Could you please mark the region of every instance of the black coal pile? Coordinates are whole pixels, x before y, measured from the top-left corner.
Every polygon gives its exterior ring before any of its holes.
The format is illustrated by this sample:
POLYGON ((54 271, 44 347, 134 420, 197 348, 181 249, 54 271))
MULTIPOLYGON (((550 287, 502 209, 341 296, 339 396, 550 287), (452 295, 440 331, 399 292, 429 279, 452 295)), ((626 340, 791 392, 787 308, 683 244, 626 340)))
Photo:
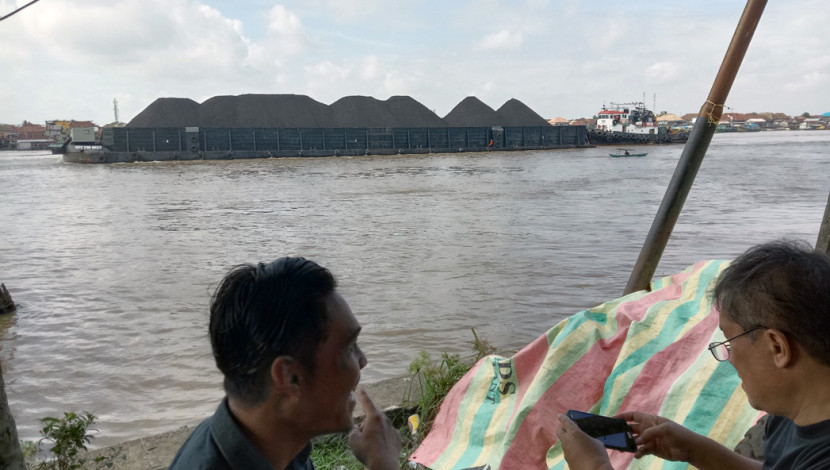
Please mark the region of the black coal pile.
POLYGON ((198 116, 200 107, 199 103, 187 98, 158 98, 128 123, 127 127, 178 127, 197 126, 199 120, 198 116))
POLYGON ((493 109, 474 96, 469 96, 464 99, 449 112, 443 119, 449 126, 456 127, 487 127, 505 125, 501 116, 493 109))
POLYGON ((322 127, 332 127, 331 119, 328 106, 304 95, 286 94, 273 95, 263 94, 248 94, 237 96, 219 96, 208 99, 199 108, 198 126, 207 127, 249 127, 272 128, 301 127, 313 128, 322 127))
POLYGON ((329 105, 329 112, 333 123, 332 127, 341 128, 386 127, 397 127, 394 123, 396 117, 391 114, 383 102, 372 97, 362 96, 348 96, 340 99, 329 105))
POLYGON ((446 123, 433 112, 409 96, 394 96, 384 101, 365 96, 349 96, 338 100, 329 106, 330 112, 334 123, 332 127, 355 128, 372 127, 376 128, 413 127, 447 127, 446 123))
POLYGON ((408 96, 394 96, 386 100, 388 110, 392 115, 396 116, 398 125, 389 127, 446 127, 449 125, 432 111, 422 104, 408 96))
POLYGON ((548 126, 550 123, 520 101, 515 99, 510 99, 501 106, 497 111, 503 122, 502 126, 548 126))
POLYGON ((238 107, 236 104, 238 97, 234 96, 215 96, 203 102, 199 109, 198 118, 197 122, 194 126, 217 127, 226 127, 228 124, 237 122, 238 107))
POLYGON ((365 96, 350 96, 342 98, 330 105, 326 105, 304 95, 286 94, 248 94, 236 96, 215 96, 200 104, 185 98, 159 98, 128 123, 126 127, 222 127, 287 128, 362 128, 366 127, 387 128, 448 127, 533 126, 549 126, 547 121, 518 100, 511 99, 496 111, 474 97, 467 97, 442 119, 426 107, 409 96, 394 96, 384 101, 365 96))

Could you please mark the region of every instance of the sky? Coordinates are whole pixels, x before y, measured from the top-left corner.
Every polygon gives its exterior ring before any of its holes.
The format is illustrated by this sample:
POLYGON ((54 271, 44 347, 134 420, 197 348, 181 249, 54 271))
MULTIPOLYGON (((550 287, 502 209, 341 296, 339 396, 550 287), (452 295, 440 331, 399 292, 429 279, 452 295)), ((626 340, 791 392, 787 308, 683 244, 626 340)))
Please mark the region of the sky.
MULTIPOLYGON (((650 109, 678 114, 697 113, 706 100, 746 2, 735 0, 641 0, 624 2, 600 0, 308 0, 279 2, 259 0, 42 0, 0 23, 0 123, 15 124, 60 119, 89 120, 101 125, 115 121, 114 100, 118 102, 119 120, 126 123, 160 97, 190 98, 200 103, 213 96, 249 94, 303 94, 328 105, 345 96, 363 95, 383 100, 396 95, 408 95, 443 117, 467 96, 474 96, 496 110, 510 98, 518 99, 546 119, 592 117, 606 104, 644 101, 650 109)), ((830 48, 826 39, 830 13, 829 0, 770 0, 725 105, 731 112, 783 112, 791 115, 830 112, 830 48)), ((0 16, 6 15, 30 0, 0 0, 0 16)))

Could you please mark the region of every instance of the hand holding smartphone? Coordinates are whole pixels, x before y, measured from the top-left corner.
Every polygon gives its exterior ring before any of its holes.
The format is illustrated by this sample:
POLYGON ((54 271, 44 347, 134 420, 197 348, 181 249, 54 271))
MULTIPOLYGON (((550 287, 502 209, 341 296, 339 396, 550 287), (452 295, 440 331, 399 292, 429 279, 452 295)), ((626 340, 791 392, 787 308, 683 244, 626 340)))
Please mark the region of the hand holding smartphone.
POLYGON ((590 436, 599 440, 604 444, 606 448, 630 452, 636 452, 637 448, 631 428, 625 420, 592 414, 573 410, 569 410, 566 415, 577 424, 580 429, 590 436))

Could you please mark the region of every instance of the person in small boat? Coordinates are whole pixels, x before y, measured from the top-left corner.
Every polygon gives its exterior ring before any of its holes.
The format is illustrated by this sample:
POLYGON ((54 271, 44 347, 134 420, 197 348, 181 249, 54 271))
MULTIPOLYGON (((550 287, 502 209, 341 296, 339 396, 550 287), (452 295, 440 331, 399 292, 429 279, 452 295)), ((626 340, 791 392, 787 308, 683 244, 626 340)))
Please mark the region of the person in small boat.
POLYGON ((624 155, 629 156, 627 155, 631 155, 630 154, 628 150, 625 150, 624 153, 624 155))
MULTIPOLYGON (((745 457, 706 437, 695 433, 668 419, 639 412, 625 412, 616 416, 629 421, 638 445, 635 458, 650 454, 669 460, 686 462, 699 469, 786 469, 790 470, 830 468, 830 341, 827 336, 830 326, 830 256, 811 249, 807 243, 782 240, 751 248, 727 267, 716 282, 712 296, 719 312, 720 326, 727 340, 710 344, 709 348, 717 361, 729 361, 742 380, 742 386, 752 406, 768 413, 765 429, 763 462, 745 457)), ((557 433, 570 469, 612 469, 604 446, 580 430, 573 421, 560 414, 561 428, 557 433)))
POLYGON ((366 416, 360 426, 354 426, 352 416, 356 401, 354 392, 367 361, 357 342, 361 327, 343 297, 337 292, 335 278, 328 270, 305 258, 281 258, 272 262, 238 266, 228 273, 213 296, 210 309, 209 334, 215 362, 224 376, 225 396, 214 415, 197 426, 175 457, 169 469, 250 469, 313 470, 310 441, 313 437, 328 433, 349 432, 349 443, 355 455, 371 470, 398 470, 401 445, 400 435, 391 422, 362 390, 357 394, 366 416))

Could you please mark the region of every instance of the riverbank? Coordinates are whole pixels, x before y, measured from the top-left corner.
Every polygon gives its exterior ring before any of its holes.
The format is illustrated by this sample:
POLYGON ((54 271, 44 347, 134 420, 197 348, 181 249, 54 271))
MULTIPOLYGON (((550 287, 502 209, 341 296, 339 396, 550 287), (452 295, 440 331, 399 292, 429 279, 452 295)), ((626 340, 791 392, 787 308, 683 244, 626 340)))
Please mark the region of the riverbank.
MULTIPOLYGON (((87 470, 95 470, 103 468, 108 468, 120 470, 159 470, 167 468, 178 450, 196 426, 185 426, 178 429, 160 434, 128 441, 112 446, 92 450, 87 453, 87 465, 83 468, 87 470), (113 465, 109 467, 94 462, 96 457, 111 459, 113 465)), ((410 392, 411 379, 407 377, 389 379, 374 383, 361 385, 379 408, 390 414, 401 409, 404 400, 411 393, 417 393, 414 389, 410 392)), ((358 402, 353 414, 356 420, 362 419, 363 414, 362 406, 358 402)), ((411 401, 417 399, 416 395, 410 397, 411 401)))

